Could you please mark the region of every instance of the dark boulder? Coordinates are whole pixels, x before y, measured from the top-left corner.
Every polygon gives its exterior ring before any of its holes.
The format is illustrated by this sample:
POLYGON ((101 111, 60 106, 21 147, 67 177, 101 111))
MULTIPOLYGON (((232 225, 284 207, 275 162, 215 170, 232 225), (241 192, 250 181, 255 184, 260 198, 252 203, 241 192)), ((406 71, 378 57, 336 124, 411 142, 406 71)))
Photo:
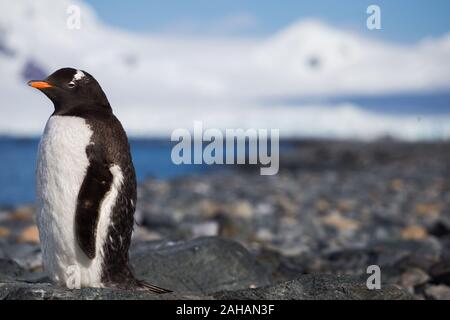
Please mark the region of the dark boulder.
POLYGON ((413 297, 405 291, 394 285, 386 285, 378 290, 369 290, 364 279, 358 277, 348 276, 320 275, 303 275, 297 279, 271 286, 254 289, 248 289, 231 292, 222 292, 213 294, 214 298, 227 300, 232 299, 294 300, 408 300, 413 297))
POLYGON ((133 249, 132 259, 136 274, 149 282, 175 291, 200 293, 204 294, 224 290, 234 290, 261 286, 269 284, 269 273, 245 248, 236 242, 216 237, 205 237, 186 242, 173 243, 169 242, 152 243, 152 242, 142 243, 133 249))

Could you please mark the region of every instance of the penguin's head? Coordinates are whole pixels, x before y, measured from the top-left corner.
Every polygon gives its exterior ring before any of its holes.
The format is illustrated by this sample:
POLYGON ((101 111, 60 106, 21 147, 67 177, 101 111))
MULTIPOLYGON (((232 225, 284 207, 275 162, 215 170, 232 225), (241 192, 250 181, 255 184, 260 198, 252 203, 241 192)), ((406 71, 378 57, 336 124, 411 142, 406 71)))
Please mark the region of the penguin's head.
POLYGON ((29 85, 40 90, 53 102, 56 111, 62 111, 77 108, 77 106, 89 106, 93 108, 103 108, 110 109, 110 105, 105 94, 97 81, 88 73, 84 71, 71 68, 63 68, 56 71, 43 80, 32 80, 28 82, 29 85))

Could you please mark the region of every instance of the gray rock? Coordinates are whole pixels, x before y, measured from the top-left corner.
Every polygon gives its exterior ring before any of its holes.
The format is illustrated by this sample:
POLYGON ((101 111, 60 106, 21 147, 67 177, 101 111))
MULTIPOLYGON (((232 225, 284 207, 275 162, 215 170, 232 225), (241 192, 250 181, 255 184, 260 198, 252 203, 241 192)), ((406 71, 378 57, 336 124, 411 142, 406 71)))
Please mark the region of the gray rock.
POLYGON ((450 300, 450 287, 445 285, 429 285, 425 290, 425 294, 427 298, 437 300, 450 300))
POLYGON ((442 261, 438 263, 431 268, 430 273, 433 279, 433 282, 438 283, 447 284, 445 285, 450 285, 450 260, 446 260, 448 261, 442 261))
MULTIPOLYGON (((182 293, 178 295, 174 294, 169 297, 175 299, 189 297, 195 297, 201 294, 203 298, 207 298, 207 293, 225 290, 233 290, 268 285, 270 280, 269 273, 244 247, 235 242, 215 237, 199 238, 193 241, 176 243, 167 241, 140 242, 134 245, 131 257, 137 276, 154 284, 182 293)), ((46 284, 49 280, 41 274, 36 272, 29 272, 12 260, 0 260, 0 297, 11 299, 141 299, 156 299, 151 293, 139 291, 128 291, 107 289, 103 290, 97 289, 67 290, 46 284)))
POLYGON ((411 289, 419 285, 421 285, 429 281, 430 280, 430 276, 424 271, 420 269, 416 268, 412 268, 407 270, 401 275, 400 279, 400 283, 403 287, 411 289))
POLYGON ((231 292, 222 292, 213 294, 213 298, 226 300, 233 299, 245 299, 300 300, 409 300, 413 298, 410 294, 396 286, 392 285, 385 285, 379 290, 369 290, 366 286, 365 280, 358 277, 346 276, 318 275, 304 275, 297 279, 282 283, 276 285, 253 289, 248 289, 231 292))
MULTIPOLYGON (((70 290, 53 286, 47 283, 33 284, 22 282, 10 282, 0 283, 0 300, 10 299, 21 300, 107 300, 153 300, 216 299, 225 300, 262 299, 285 300, 405 300, 414 298, 403 290, 391 285, 383 287, 379 290, 368 290, 365 285, 365 281, 357 277, 345 276, 317 275, 304 275, 298 279, 270 286, 262 287, 255 289, 246 289, 234 291, 224 291, 207 295, 175 293, 160 295, 146 291, 132 290, 85 288, 78 290, 70 290)), ((448 290, 444 288, 431 288, 429 294, 435 297, 438 293, 440 298, 443 298, 442 294, 448 294, 448 290)))
MULTIPOLYGON (((291 281, 274 284, 275 279, 265 266, 252 255, 242 246, 236 242, 216 237, 207 237, 185 242, 156 241, 136 243, 133 247, 131 257, 137 276, 151 283, 174 290, 175 293, 164 295, 156 295, 150 292, 135 290, 103 289, 86 288, 79 290, 69 290, 51 285, 48 280, 38 273, 28 271, 12 260, 0 260, 0 299, 300 299, 413 299, 409 294, 393 285, 382 284, 382 290, 367 290, 365 277, 311 274, 295 276, 298 270, 290 273, 291 281)), ((426 296, 430 298, 445 296, 446 292, 430 290, 426 296)), ((296 259, 292 261, 293 266, 302 261, 296 259)))
MULTIPOLYGON (((86 288, 78 290, 70 290, 53 286, 47 283, 36 284, 32 284, 21 282, 14 282, 12 283, 0 283, 0 300, 131 300, 168 300, 175 299, 179 300, 186 299, 200 299, 195 295, 180 295, 175 293, 160 295, 145 291, 110 289, 86 288)), ((208 297, 200 297, 203 299, 208 299, 208 297)))
POLYGON ((49 278, 42 272, 31 272, 25 269, 13 260, 7 259, 0 259, 0 282, 9 282, 22 281, 32 283, 49 282, 49 278))
POLYGON ((149 282, 178 292, 209 293, 224 290, 234 290, 262 286, 269 284, 270 276, 268 271, 241 245, 235 242, 216 237, 205 237, 186 242, 173 243, 169 242, 150 243, 142 243, 134 248, 131 258, 134 265, 136 274, 149 282))
POLYGON ((429 238, 422 241, 417 241, 413 240, 409 241, 389 241, 377 244, 372 247, 372 249, 377 256, 376 264, 377 264, 385 268, 392 267, 397 269, 415 267, 427 270, 433 265, 438 262, 441 254, 442 246, 439 242, 432 238, 429 238))
POLYGON ((0 245, 0 251, 3 252, 3 256, 16 262, 22 267, 29 270, 32 269, 38 269, 42 267, 42 263, 41 250, 39 244, 21 243, 9 243, 7 244, 0 245))
POLYGON ((0 282, 13 281, 23 276, 25 272, 17 263, 11 260, 5 259, 0 259, 0 282))

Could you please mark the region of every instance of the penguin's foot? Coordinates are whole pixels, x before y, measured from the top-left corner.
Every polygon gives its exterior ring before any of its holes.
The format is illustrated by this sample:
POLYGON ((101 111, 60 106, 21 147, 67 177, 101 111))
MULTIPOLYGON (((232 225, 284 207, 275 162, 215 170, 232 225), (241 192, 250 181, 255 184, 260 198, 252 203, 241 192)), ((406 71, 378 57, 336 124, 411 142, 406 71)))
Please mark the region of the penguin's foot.
POLYGON ((139 281, 139 284, 140 288, 159 294, 161 294, 173 292, 173 291, 156 286, 148 283, 144 281, 139 281))

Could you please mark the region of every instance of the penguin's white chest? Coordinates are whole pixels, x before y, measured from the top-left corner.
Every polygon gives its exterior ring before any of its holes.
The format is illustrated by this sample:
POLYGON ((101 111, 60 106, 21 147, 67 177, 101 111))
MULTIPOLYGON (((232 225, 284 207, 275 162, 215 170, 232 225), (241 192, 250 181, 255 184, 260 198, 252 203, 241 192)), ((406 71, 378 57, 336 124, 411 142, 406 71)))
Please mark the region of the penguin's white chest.
POLYGON ((78 194, 86 173, 89 163, 86 153, 86 148, 89 144, 93 132, 84 119, 70 116, 52 116, 48 121, 39 146, 37 165, 37 195, 38 207, 37 218, 45 268, 53 280, 63 285, 68 285, 68 281, 74 281, 74 286, 101 286, 101 255, 97 255, 95 259, 89 260, 79 248, 75 234, 75 217, 78 194))

